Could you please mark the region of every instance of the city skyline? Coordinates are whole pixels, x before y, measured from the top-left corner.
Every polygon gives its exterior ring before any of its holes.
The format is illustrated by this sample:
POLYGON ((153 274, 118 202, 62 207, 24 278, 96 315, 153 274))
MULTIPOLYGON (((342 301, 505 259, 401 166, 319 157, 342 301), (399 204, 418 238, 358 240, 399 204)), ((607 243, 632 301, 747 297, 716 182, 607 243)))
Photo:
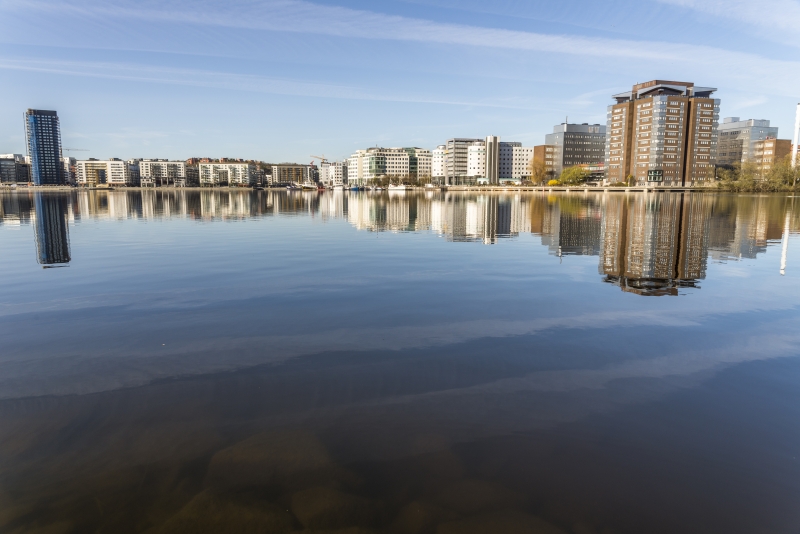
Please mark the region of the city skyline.
POLYGON ((481 138, 491 134, 535 147, 561 121, 604 124, 610 96, 632 83, 654 79, 694 80, 718 87, 722 115, 771 120, 786 136, 792 129, 798 74, 790 49, 800 44, 793 34, 800 12, 797 2, 775 0, 757 10, 744 2, 702 3, 691 0, 654 0, 644 5, 623 1, 611 8, 586 2, 568 2, 558 6, 502 3, 487 7, 476 2, 386 2, 376 6, 357 1, 221 3, 210 0, 199 5, 173 1, 143 6, 125 1, 76 0, 68 3, 4 1, 0 6, 7 27, 0 43, 3 107, 0 111, 0 153, 25 153, 19 111, 27 108, 60 110, 64 147, 88 150, 64 154, 82 158, 139 157, 179 159, 205 155, 274 161, 307 161, 309 154, 325 153, 330 160, 344 160, 356 149, 371 146, 418 146, 432 149, 453 136, 481 138), (80 31, 91 20, 93 32, 80 31))

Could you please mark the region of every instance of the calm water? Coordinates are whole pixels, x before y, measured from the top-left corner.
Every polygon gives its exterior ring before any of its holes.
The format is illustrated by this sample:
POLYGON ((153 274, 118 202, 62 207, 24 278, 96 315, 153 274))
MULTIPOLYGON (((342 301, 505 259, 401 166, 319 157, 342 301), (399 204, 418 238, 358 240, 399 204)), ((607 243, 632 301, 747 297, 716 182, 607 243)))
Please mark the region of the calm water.
POLYGON ((315 532, 416 534, 497 533, 797 533, 800 529, 800 246, 800 197, 664 194, 502 194, 94 191, 69 194, 0 193, 0 532, 315 532))

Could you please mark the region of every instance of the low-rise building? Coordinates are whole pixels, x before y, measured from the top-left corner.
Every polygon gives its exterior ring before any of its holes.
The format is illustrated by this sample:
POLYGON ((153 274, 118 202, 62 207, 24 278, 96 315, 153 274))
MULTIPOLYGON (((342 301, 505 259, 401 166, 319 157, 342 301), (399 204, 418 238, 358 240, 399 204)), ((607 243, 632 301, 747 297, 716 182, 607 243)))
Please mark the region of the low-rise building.
POLYGON ((530 177, 530 163, 533 158, 533 147, 523 147, 520 142, 502 142, 498 136, 488 136, 485 140, 472 142, 467 148, 467 168, 466 183, 483 183, 496 184, 512 182, 520 182, 530 177))
POLYGON ((20 154, 4 154, 0 156, 0 183, 6 184, 27 183, 31 181, 30 174, 30 165, 26 162, 26 158, 20 154))
POLYGON ((62 162, 65 181, 69 185, 74 185, 77 183, 76 168, 76 164, 77 160, 73 157, 62 157, 61 160, 62 162))
POLYGON ((270 185, 281 184, 299 184, 311 181, 312 176, 310 172, 310 166, 291 163, 282 163, 272 166, 272 173, 269 179, 270 185))
POLYGON ((757 119, 742 120, 738 117, 727 117, 718 128, 718 139, 717 164, 723 166, 728 166, 754 159, 755 144, 768 138, 776 139, 778 135, 778 127, 772 127, 769 120, 757 119))
POLYGON ((327 187, 340 186, 347 183, 347 166, 345 162, 332 162, 324 161, 320 164, 319 171, 319 182, 327 187))
POLYGON ((776 164, 791 154, 792 150, 792 142, 789 140, 784 140, 772 138, 765 139, 756 141, 752 146, 751 160, 755 162, 758 166, 759 171, 762 177, 766 175, 772 168, 776 164))
POLYGON ((534 164, 540 164, 548 180, 556 175, 555 170, 556 153, 557 147, 553 145, 538 145, 533 148, 533 160, 534 164))
POLYGON ((139 169, 141 185, 146 186, 186 185, 187 177, 187 164, 183 161, 172 161, 164 159, 144 159, 139 162, 139 169))
POLYGON ((579 124, 562 123, 553 127, 553 133, 546 135, 545 145, 554 147, 553 156, 553 173, 558 176, 565 169, 572 166, 584 164, 596 164, 605 161, 606 126, 598 124, 591 125, 587 123, 579 124))
POLYGON ((467 176, 471 178, 482 178, 486 177, 486 143, 481 141, 476 141, 467 147, 467 176))
POLYGON ((413 180, 430 178, 432 171, 432 155, 430 150, 415 147, 397 148, 387 148, 376 147, 357 151, 347 160, 347 174, 348 183, 355 185, 366 185, 372 180, 385 177, 395 177, 401 180, 413 180))
POLYGON ((199 163, 199 180, 201 186, 252 186, 255 182, 255 165, 245 162, 215 162, 211 163, 199 163))
POLYGON ((130 186, 138 184, 138 166, 120 159, 114 158, 107 160, 99 160, 91 158, 88 160, 77 160, 75 164, 76 168, 76 179, 78 184, 84 186, 96 186, 105 185, 130 186))

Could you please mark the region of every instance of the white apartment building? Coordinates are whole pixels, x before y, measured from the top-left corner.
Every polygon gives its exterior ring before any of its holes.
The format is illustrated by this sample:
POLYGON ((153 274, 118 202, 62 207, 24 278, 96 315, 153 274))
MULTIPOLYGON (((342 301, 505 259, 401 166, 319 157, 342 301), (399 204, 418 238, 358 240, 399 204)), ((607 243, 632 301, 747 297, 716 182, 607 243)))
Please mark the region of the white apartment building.
POLYGON ((469 146, 468 145, 467 156, 467 176, 472 177, 486 177, 486 146, 484 142, 476 142, 469 146))
MULTIPOLYGON (((534 151, 533 147, 524 147, 518 142, 501 142, 499 136, 489 136, 484 140, 472 141, 466 148, 466 182, 471 183, 489 183, 493 184, 522 181, 530 176, 530 163, 533 158, 534 151)), ((435 170, 433 176, 442 178, 448 169, 446 159, 447 155, 445 145, 440 145, 434 152, 434 165, 435 170)))
POLYGON ((219 185, 242 186, 254 185, 256 178, 256 166, 250 163, 236 162, 214 162, 212 163, 199 163, 199 176, 201 186, 215 186, 219 185))
POLYGON ((109 160, 98 160, 94 159, 84 160, 78 160, 75 162, 76 178, 78 184, 88 186, 96 186, 105 184, 110 185, 136 185, 138 182, 138 167, 120 159, 113 158, 109 160))
POLYGON ((436 178, 444 178, 446 174, 447 154, 447 150, 446 145, 440 145, 432 151, 431 177, 436 178))
POLYGON ((397 177, 402 180, 412 178, 427 178, 431 176, 432 158, 431 151, 415 147, 405 148, 383 148, 375 147, 370 149, 358 150, 347 160, 347 179, 349 184, 356 185, 366 185, 371 180, 384 177, 397 177))
POLYGON ((172 161, 161 159, 145 159, 138 162, 141 185, 162 185, 175 184, 181 182, 185 183, 186 179, 186 164, 182 161, 172 161))
POLYGON ((67 184, 73 185, 77 183, 76 170, 76 164, 77 160, 73 157, 62 157, 61 160, 64 171, 65 180, 67 184))
POLYGON ((347 181, 347 166, 346 162, 331 162, 323 161, 320 166, 319 171, 319 182, 328 187, 344 185, 347 181))
POLYGON ((531 175, 531 163, 533 159, 534 153, 533 147, 514 146, 512 152, 511 179, 515 182, 530 179, 531 175))

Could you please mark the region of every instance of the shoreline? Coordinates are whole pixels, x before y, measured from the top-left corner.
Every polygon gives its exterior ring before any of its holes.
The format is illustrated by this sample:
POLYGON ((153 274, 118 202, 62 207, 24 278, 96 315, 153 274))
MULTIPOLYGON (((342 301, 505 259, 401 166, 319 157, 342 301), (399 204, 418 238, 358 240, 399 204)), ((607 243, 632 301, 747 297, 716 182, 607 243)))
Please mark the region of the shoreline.
MULTIPOLYGON (((790 194, 796 191, 732 191, 709 186, 701 187, 657 187, 635 186, 629 187, 595 186, 495 186, 438 186, 433 188, 413 187, 399 191, 391 191, 384 189, 380 191, 372 191, 366 190, 365 192, 381 193, 388 192, 395 193, 436 191, 441 192, 492 192, 496 193, 511 192, 540 192, 544 193, 565 192, 600 192, 605 193, 614 192, 631 193, 629 192, 648 193, 675 192, 706 193, 730 193, 741 194, 745 193, 772 194, 790 194)), ((159 192, 200 191, 249 192, 268 191, 287 191, 287 187, 268 187, 261 189, 255 189, 251 187, 233 187, 229 186, 209 187, 194 186, 180 187, 159 187, 121 186, 106 188, 93 188, 62 186, 41 186, 29 185, 13 187, 3 184, 0 188, 0 192, 20 192, 27 191, 50 192, 94 191, 101 192, 124 191, 148 191, 159 192)), ((313 190, 297 190, 298 192, 313 193, 320 192, 313 190)), ((323 191, 334 191, 328 188, 323 191)), ((347 188, 342 192, 350 192, 347 188)))

